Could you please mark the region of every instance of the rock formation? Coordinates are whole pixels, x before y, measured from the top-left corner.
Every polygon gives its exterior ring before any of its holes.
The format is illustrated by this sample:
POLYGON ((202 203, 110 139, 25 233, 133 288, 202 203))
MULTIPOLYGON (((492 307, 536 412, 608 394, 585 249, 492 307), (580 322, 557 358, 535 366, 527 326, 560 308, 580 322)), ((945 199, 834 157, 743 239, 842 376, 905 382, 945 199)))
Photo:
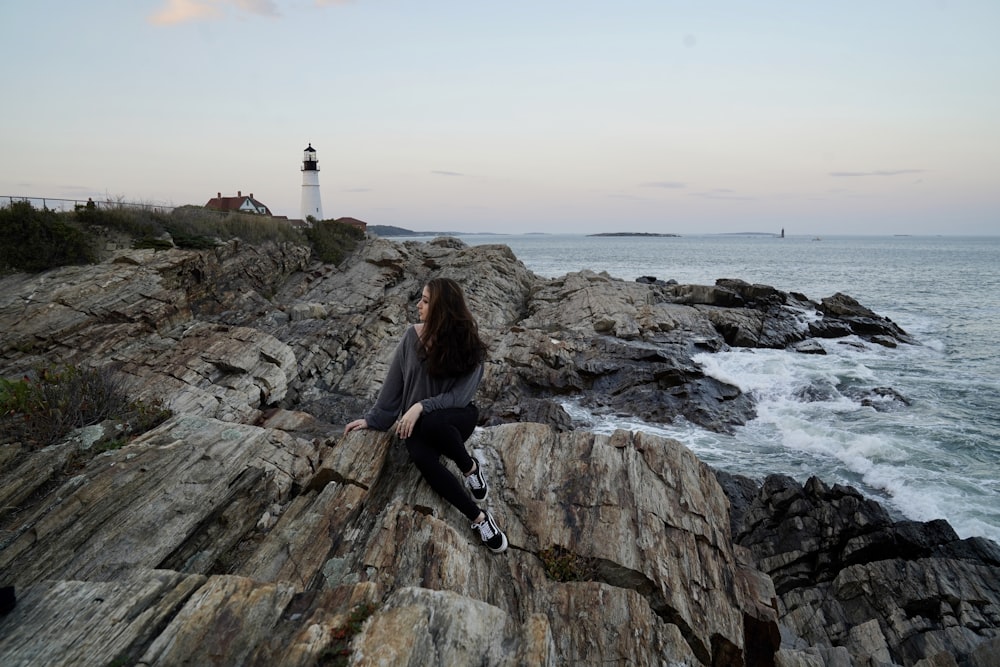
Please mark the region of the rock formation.
POLYGON ((16 377, 45 362, 115 367, 129 377, 135 396, 163 400, 175 416, 124 446, 74 467, 72 454, 102 434, 80 434, 40 451, 9 441, 0 450, 0 586, 14 586, 17 605, 0 618, 0 665, 323 665, 991 665, 1000 647, 1000 551, 988 540, 959 540, 945 523, 896 522, 854 490, 777 478, 749 480, 713 472, 681 443, 640 433, 596 435, 573 423, 562 401, 661 423, 680 417, 722 431, 753 417, 750 397, 701 373, 692 355, 734 346, 786 347, 851 334, 878 346, 914 343, 899 327, 841 294, 820 301, 729 278, 711 286, 629 283, 586 271, 547 281, 532 274, 502 245, 468 247, 454 239, 399 243, 371 238, 341 266, 314 264, 300 246, 223 245, 212 251, 122 251, 105 264, 0 278, 0 377, 16 377), (512 548, 497 557, 479 545, 463 516, 428 490, 394 436, 372 432, 339 433, 373 401, 396 342, 426 280, 439 274, 460 280, 492 350, 479 397, 483 423, 471 440, 492 482, 490 507, 507 532, 512 548))

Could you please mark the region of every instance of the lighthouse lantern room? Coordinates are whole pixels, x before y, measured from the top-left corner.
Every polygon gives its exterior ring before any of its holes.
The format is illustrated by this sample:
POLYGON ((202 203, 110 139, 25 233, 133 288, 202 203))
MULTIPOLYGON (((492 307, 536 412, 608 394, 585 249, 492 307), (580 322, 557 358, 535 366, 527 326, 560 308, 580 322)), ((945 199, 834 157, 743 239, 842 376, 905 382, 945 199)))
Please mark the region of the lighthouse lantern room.
POLYGON ((302 219, 306 220, 311 216, 317 221, 323 220, 322 208, 319 185, 319 170, 316 150, 312 147, 311 141, 303 153, 302 175, 301 210, 302 219))

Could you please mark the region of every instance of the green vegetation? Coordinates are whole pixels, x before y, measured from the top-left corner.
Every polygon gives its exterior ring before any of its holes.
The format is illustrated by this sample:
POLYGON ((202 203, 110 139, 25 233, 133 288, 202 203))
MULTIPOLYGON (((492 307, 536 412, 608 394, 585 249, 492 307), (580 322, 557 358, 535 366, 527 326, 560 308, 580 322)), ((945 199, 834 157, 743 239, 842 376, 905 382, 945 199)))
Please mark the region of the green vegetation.
POLYGON ((0 269, 7 267, 22 271, 35 272, 58 266, 91 263, 97 260, 96 250, 84 230, 71 219, 62 214, 46 209, 38 211, 27 202, 13 202, 10 206, 0 210, 0 238, 3 242, 0 246, 0 269))
POLYGON ((96 444, 93 453, 119 447, 125 443, 127 438, 147 431, 166 420, 172 413, 159 405, 131 399, 125 378, 109 368, 85 369, 72 366, 40 368, 19 380, 0 379, 0 431, 5 442, 20 442, 30 447, 41 448, 57 443, 76 428, 97 424, 111 419, 119 429, 116 436, 96 444))
POLYGON ((330 220, 317 222, 303 233, 283 219, 239 213, 218 213, 199 206, 183 206, 166 213, 123 204, 110 207, 77 206, 74 212, 61 212, 35 208, 28 202, 22 200, 0 209, 0 273, 14 271, 36 272, 67 265, 95 263, 100 260, 101 229, 131 239, 134 248, 167 249, 171 248, 204 249, 235 239, 255 245, 271 242, 311 245, 320 261, 339 263, 364 237, 364 232, 352 226, 330 220))
POLYGON ((331 631, 331 643, 319 657, 317 663, 317 667, 340 667, 348 665, 352 652, 349 645, 353 639, 360 631, 364 623, 376 611, 376 605, 370 603, 357 606, 351 612, 345 624, 331 631))
POLYGON ((364 232, 353 226, 331 220, 317 222, 306 230, 306 235, 311 243, 315 253, 320 260, 327 263, 339 264, 344 258, 364 237, 364 232))
POLYGON ((238 239, 251 244, 261 244, 269 241, 278 242, 304 243, 303 235, 286 220, 243 213, 234 213, 224 214, 213 212, 198 206, 183 206, 173 210, 164 224, 164 230, 170 234, 177 246, 190 248, 209 247, 223 241, 238 239))
POLYGON ((166 216, 162 213, 150 212, 137 208, 121 205, 108 208, 102 208, 78 206, 73 213, 60 214, 75 222, 84 229, 94 226, 104 227, 121 233, 135 239, 140 239, 148 237, 155 237, 164 233, 162 221, 166 216))
POLYGON ((555 545, 538 553, 547 576, 556 581, 563 582, 586 581, 593 579, 596 571, 596 566, 593 559, 580 556, 562 547, 555 545))

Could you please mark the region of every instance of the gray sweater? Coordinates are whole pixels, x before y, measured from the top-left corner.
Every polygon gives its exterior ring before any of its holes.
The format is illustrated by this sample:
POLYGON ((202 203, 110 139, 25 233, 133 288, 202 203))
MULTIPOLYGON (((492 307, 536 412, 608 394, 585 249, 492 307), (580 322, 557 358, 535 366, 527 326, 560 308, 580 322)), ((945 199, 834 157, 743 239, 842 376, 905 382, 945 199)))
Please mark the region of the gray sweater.
POLYGON ((375 405, 364 417, 370 428, 383 431, 388 430, 402 413, 418 402, 422 403, 424 414, 441 409, 466 406, 471 403, 483 374, 483 365, 479 364, 468 374, 456 377, 436 378, 429 375, 419 353, 419 337, 414 326, 410 326, 397 346, 384 382, 375 405))

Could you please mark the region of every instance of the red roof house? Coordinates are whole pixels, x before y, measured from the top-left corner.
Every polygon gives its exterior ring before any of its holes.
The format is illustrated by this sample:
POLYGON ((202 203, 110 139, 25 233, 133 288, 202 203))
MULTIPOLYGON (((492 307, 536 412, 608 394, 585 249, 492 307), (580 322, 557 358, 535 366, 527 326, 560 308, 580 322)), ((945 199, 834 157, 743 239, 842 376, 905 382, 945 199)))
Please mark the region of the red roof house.
POLYGON ((271 216, 271 212, 266 205, 255 199, 252 193, 247 196, 242 195, 240 190, 235 197, 223 197, 220 192, 216 197, 211 199, 205 204, 205 208, 223 212, 232 212, 247 213, 271 216))

